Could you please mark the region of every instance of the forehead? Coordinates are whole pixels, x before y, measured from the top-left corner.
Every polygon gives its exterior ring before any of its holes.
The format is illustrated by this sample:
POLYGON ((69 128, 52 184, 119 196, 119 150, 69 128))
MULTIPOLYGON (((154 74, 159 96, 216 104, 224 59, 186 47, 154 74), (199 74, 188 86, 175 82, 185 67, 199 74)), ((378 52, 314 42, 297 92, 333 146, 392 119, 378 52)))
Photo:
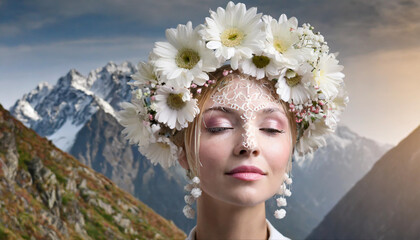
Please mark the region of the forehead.
POLYGON ((219 107, 227 107, 238 110, 247 111, 258 111, 264 108, 269 108, 280 107, 281 104, 274 89, 274 85, 266 80, 260 80, 250 79, 243 77, 235 76, 231 79, 226 80, 223 84, 218 87, 205 105, 205 108, 221 106, 219 107))

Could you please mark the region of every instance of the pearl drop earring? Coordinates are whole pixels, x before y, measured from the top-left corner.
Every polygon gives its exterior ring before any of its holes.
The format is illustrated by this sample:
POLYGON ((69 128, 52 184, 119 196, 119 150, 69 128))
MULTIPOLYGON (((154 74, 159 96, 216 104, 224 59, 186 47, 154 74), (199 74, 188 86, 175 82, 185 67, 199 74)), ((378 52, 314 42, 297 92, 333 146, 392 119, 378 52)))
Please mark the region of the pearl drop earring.
POLYGON ((202 191, 199 186, 200 180, 196 175, 184 188, 187 192, 190 192, 186 195, 185 195, 184 199, 186 203, 185 207, 183 208, 183 212, 186 217, 190 219, 193 219, 195 215, 195 212, 192 206, 196 199, 200 196, 201 196, 202 191))
POLYGON ((287 173, 285 173, 284 180, 284 182, 282 183, 278 192, 278 194, 282 195, 282 196, 276 199, 277 206, 281 209, 276 210, 274 213, 275 218, 280 219, 284 218, 286 214, 286 210, 280 207, 284 207, 287 206, 287 202, 285 196, 290 197, 291 195, 290 187, 288 189, 286 185, 286 184, 290 186, 292 183, 292 180, 287 173))

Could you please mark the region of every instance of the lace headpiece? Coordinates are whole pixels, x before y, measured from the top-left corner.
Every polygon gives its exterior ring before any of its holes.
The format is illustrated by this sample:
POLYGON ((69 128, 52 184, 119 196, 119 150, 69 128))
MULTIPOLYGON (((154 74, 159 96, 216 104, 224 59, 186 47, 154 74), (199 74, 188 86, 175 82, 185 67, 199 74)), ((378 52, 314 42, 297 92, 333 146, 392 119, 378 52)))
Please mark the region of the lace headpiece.
MULTIPOLYGON (((289 108, 295 117, 298 135, 295 152, 300 156, 310 153, 325 144, 324 135, 335 130, 340 115, 349 100, 344 89, 342 66, 337 63, 336 54, 329 53, 329 47, 321 34, 313 31, 313 27, 306 23, 299 27, 296 17, 288 18, 283 13, 278 20, 266 15, 258 14, 256 8, 246 9, 245 4, 228 2, 226 9, 218 8, 216 12, 210 11, 210 17, 206 18, 205 23, 194 28, 191 22, 166 30, 167 42, 156 42, 148 62, 139 62, 138 72, 132 76, 134 81, 130 83, 133 89, 131 102, 121 103, 122 110, 119 114, 119 121, 125 128, 123 132, 132 144, 138 144, 140 152, 155 164, 159 163, 164 167, 168 167, 175 163, 178 155, 178 148, 170 138, 178 131, 187 127, 199 113, 196 96, 204 89, 215 83, 219 79, 211 79, 210 74, 225 64, 230 64, 231 68, 253 77, 257 81, 264 78, 273 82, 278 98, 289 104, 289 108)), ((216 94, 212 101, 226 102, 230 95, 216 94)), ((248 139, 244 144, 252 145, 252 136, 243 136, 248 139)), ((251 108, 253 95, 247 102, 251 108)), ((249 130, 244 134, 253 134, 249 130)), ((226 70, 225 75, 230 73, 226 70)))

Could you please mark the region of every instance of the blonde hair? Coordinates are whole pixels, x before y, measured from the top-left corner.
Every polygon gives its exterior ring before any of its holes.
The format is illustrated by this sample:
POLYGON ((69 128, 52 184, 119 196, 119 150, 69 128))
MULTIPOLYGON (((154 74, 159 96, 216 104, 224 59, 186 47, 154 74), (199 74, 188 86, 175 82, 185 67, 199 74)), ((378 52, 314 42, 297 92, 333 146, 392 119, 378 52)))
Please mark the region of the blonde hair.
MULTIPOLYGON (((209 74, 211 78, 217 80, 216 83, 209 87, 203 88, 201 93, 193 97, 197 99, 200 112, 193 121, 189 124, 187 128, 182 130, 175 135, 173 140, 184 152, 190 171, 190 177, 195 176, 199 176, 199 167, 200 163, 199 156, 200 139, 202 118, 203 109, 205 104, 220 86, 227 84, 228 80, 235 78, 253 78, 236 70, 226 76, 223 75, 223 72, 233 70, 227 65, 220 68, 214 72, 209 74)), ((287 171, 291 171, 291 164, 293 152, 296 144, 297 132, 294 113, 290 112, 288 104, 281 100, 280 102, 287 116, 290 128, 289 135, 292 145, 289 162, 288 161, 287 171)), ((266 79, 265 78, 257 81, 265 81, 271 84, 274 89, 275 81, 270 81, 266 79)), ((275 96, 278 100, 278 97, 275 93, 275 96)))

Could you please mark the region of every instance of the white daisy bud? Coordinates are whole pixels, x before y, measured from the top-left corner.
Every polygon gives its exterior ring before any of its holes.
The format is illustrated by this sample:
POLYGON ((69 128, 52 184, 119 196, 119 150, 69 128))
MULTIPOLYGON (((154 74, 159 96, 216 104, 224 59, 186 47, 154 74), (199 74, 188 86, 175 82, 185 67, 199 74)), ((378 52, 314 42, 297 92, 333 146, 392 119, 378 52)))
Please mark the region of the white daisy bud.
POLYGON ((185 202, 190 205, 192 205, 194 202, 194 197, 191 195, 185 195, 184 198, 185 202))
POLYGON ((291 195, 291 191, 289 189, 285 189, 284 191, 284 195, 288 197, 292 196, 291 195))
POLYGON ((286 189, 286 188, 285 184, 282 184, 279 189, 277 193, 281 195, 284 194, 284 193, 286 189))
POLYGON ((279 197, 281 198, 277 198, 276 203, 277 201, 277 206, 280 207, 287 206, 287 202, 285 198, 283 197, 279 197))
POLYGON ((200 183, 200 180, 196 175, 192 180, 193 183, 198 184, 200 183))
POLYGON ((194 209, 193 209, 188 205, 187 205, 183 208, 183 212, 186 217, 192 219, 194 218, 195 213, 194 209))
POLYGON ((150 108, 154 111, 158 110, 157 109, 157 105, 154 103, 153 102, 150 106, 150 108))
POLYGON ((278 209, 280 210, 276 210, 274 214, 275 218, 280 219, 284 218, 286 214, 286 211, 283 209, 278 209))
POLYGON ((197 197, 201 196, 202 191, 201 190, 200 188, 194 188, 191 190, 191 195, 195 198, 199 198, 197 197))
POLYGON ((142 99, 143 94, 141 89, 139 89, 135 91, 135 98, 138 99, 142 99))

